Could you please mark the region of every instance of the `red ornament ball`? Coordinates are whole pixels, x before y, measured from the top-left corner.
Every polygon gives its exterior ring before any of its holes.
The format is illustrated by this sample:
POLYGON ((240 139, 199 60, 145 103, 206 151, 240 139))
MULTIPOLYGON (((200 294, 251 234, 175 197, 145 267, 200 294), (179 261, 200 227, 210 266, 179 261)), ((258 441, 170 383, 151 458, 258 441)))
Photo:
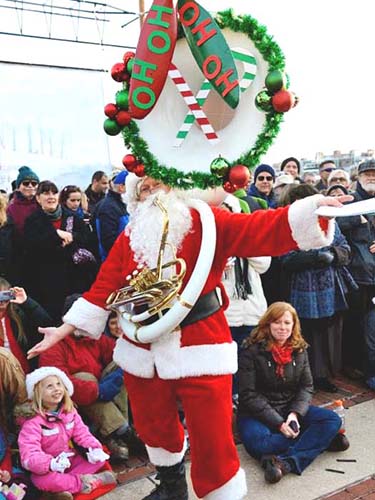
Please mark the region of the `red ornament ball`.
POLYGON ((227 192, 231 194, 235 192, 238 188, 237 186, 233 185, 230 181, 226 181, 223 185, 224 190, 227 192))
POLYGON ((112 103, 108 103, 104 108, 104 112, 106 116, 112 119, 114 119, 117 113, 118 113, 118 109, 116 105, 112 103))
POLYGON ((139 177, 143 177, 145 174, 145 166, 143 164, 139 164, 134 168, 133 172, 139 177))
POLYGON ((126 51, 123 56, 123 60, 125 67, 126 67, 130 59, 134 58, 135 57, 135 53, 132 51, 126 51))
POLYGON ((126 65, 123 63, 117 63, 112 67, 111 71, 111 75, 114 80, 118 82, 122 82, 127 80, 129 79, 129 75, 127 73, 126 69, 126 65))
POLYGON ((116 122, 122 127, 128 126, 132 118, 129 112, 122 110, 121 110, 116 114, 115 118, 116 122))
POLYGON ((232 167, 231 167, 229 171, 229 182, 239 188, 243 188, 244 187, 249 183, 250 179, 250 174, 249 170, 246 166, 242 165, 236 165, 232 167))
POLYGON ((272 105, 275 110, 280 113, 286 112, 290 110, 295 104, 295 95, 291 92, 287 90, 280 90, 273 95, 272 100, 272 105))
POLYGON ((133 170, 138 164, 138 162, 135 156, 131 154, 128 154, 123 157, 122 162, 125 168, 129 171, 133 171, 133 170))

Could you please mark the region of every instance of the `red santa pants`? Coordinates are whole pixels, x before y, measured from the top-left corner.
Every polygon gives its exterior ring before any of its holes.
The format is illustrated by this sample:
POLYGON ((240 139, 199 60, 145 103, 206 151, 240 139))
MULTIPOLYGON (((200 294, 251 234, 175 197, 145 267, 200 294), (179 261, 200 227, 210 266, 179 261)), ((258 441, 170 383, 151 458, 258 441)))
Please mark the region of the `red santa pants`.
POLYGON ((232 400, 231 393, 232 375, 188 377, 175 380, 163 380, 156 375, 151 379, 140 378, 125 372, 125 384, 127 388, 136 429, 142 439, 148 447, 161 448, 160 455, 154 465, 169 466, 179 462, 183 458, 177 454, 182 451, 184 442, 184 431, 178 415, 178 400, 182 403, 189 435, 191 455, 191 476, 194 489, 199 498, 203 498, 211 492, 225 485, 239 470, 239 461, 232 434, 232 400), (172 453, 177 453, 174 461, 172 453))

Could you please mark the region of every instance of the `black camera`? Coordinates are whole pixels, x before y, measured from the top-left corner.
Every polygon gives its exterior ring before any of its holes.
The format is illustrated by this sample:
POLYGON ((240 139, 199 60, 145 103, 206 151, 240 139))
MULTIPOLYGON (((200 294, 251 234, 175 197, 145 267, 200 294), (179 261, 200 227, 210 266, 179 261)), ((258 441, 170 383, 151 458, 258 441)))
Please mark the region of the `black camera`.
POLYGON ((0 302, 1 302, 9 301, 15 299, 15 293, 11 290, 0 290, 0 302))
POLYGON ((299 429, 298 430, 298 425, 296 421, 294 420, 292 420, 289 424, 290 429, 294 432, 297 433, 299 429))

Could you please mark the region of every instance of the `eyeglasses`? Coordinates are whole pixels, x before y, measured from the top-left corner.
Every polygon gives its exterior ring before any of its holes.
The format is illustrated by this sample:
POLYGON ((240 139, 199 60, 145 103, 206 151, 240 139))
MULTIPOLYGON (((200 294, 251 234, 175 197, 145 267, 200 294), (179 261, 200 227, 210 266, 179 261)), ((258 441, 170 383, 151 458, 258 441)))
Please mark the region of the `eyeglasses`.
POLYGON ((257 180, 262 181, 266 180, 267 181, 272 181, 273 179, 273 177, 271 176, 264 176, 258 175, 257 180))
POLYGON ((329 172, 329 173, 337 169, 333 168, 323 168, 325 169, 320 170, 324 172, 329 172))
POLYGON ((35 187, 39 184, 38 183, 37 181, 25 180, 26 181, 22 181, 21 184, 26 187, 33 186, 31 187, 35 187))
POLYGON ((346 182, 347 180, 346 178, 342 177, 338 177, 336 178, 332 178, 330 182, 346 182))

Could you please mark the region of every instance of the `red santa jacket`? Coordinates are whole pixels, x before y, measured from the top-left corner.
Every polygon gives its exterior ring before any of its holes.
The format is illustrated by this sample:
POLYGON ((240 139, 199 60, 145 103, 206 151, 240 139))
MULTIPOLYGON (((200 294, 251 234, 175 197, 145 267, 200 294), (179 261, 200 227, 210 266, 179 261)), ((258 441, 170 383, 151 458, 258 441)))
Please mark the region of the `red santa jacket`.
POLYGON ((74 374, 80 372, 86 372, 94 375, 99 381, 103 369, 112 361, 113 351, 115 344, 115 340, 104 335, 97 341, 88 337, 76 337, 72 335, 66 337, 51 348, 40 355, 39 362, 39 366, 54 366, 65 372, 72 382, 74 386, 74 393, 72 398, 75 403, 80 406, 88 405, 97 401, 98 397, 98 384, 94 381, 86 381, 75 377, 74 374))
MULTIPOLYGON (((222 288, 221 277, 228 257, 235 255, 239 257, 251 257, 267 255, 278 256, 298 248, 302 249, 315 248, 327 245, 333 238, 333 225, 319 219, 314 213, 319 195, 302 199, 288 207, 275 210, 259 211, 249 214, 235 214, 218 209, 213 209, 215 219, 217 238, 214 260, 202 294, 206 294, 218 287, 222 288)), ((114 354, 114 360, 126 371, 140 377, 149 378, 153 377, 156 368, 158 375, 165 379, 176 379, 189 376, 212 375, 234 373, 237 369, 236 345, 232 340, 222 307, 217 313, 172 333, 167 332, 151 344, 137 344, 124 337, 118 340, 114 354)), ((128 284, 126 278, 136 267, 128 236, 123 233, 117 240, 101 269, 95 282, 89 291, 77 301, 64 317, 64 321, 88 332, 96 339, 100 336, 108 314, 104 309, 106 300, 111 292, 128 284)), ((201 225, 198 212, 192 211, 193 222, 192 229, 186 236, 178 256, 186 260, 187 270, 184 280, 184 285, 188 282, 199 253, 201 238, 201 225)))

